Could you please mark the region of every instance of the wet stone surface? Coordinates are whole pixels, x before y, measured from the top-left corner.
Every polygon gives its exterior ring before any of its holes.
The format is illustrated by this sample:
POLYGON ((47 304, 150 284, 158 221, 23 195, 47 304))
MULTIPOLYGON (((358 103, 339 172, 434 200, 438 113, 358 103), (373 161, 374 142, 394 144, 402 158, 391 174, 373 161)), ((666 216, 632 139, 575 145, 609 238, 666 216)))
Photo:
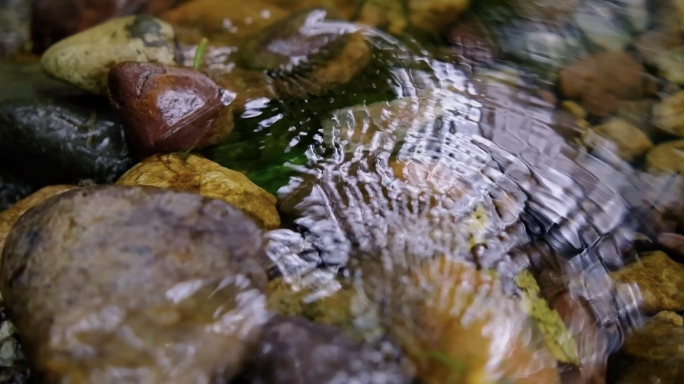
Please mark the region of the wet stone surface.
POLYGON ((29 211, 16 222, 5 243, 0 281, 3 297, 22 340, 36 379, 43 383, 86 382, 117 383, 124 377, 126 381, 152 383, 182 382, 207 383, 230 379, 239 369, 259 336, 261 325, 268 320, 263 293, 266 277, 258 262, 262 233, 246 215, 224 202, 193 194, 148 187, 102 186, 81 188, 52 197, 29 211))
POLYGON ((99 182, 111 182, 131 166, 132 162, 121 124, 108 106, 106 99, 96 98, 72 86, 46 76, 36 61, 17 64, 0 63, 0 162, 16 175, 20 175, 24 182, 40 186, 49 184, 69 182, 76 183, 81 179, 91 178, 99 182))

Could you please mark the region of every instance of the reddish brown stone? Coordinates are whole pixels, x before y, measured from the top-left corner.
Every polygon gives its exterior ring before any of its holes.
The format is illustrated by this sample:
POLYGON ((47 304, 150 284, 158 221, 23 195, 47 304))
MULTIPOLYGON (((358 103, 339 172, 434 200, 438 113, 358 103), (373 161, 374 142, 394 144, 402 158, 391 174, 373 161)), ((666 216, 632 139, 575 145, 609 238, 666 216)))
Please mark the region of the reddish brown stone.
POLYGON ((108 76, 109 96, 110 102, 115 111, 121 116, 127 138, 138 156, 145 156, 155 153, 180 151, 194 148, 198 149, 216 144, 226 138, 233 127, 232 109, 230 105, 234 99, 235 95, 219 87, 210 78, 198 71, 189 68, 169 67, 160 64, 125 62, 116 65, 110 71, 108 76))
POLYGON ((582 95, 581 101, 583 106, 589 114, 601 117, 609 116, 615 113, 618 108, 618 98, 614 95, 608 92, 598 89, 590 89, 582 95))
POLYGON ((580 98, 589 91, 599 91, 611 94, 620 99, 626 99, 637 98, 643 95, 644 77, 645 71, 643 65, 627 52, 621 52, 608 51, 591 55, 572 64, 561 71, 559 81, 561 92, 568 98, 580 98))
POLYGON ((452 44, 448 49, 449 55, 454 58, 456 62, 473 66, 491 63, 501 56, 499 48, 489 36, 483 24, 477 18, 471 18, 460 21, 449 29, 447 33, 447 40, 452 44))
POLYGON ((54 43, 64 38, 84 30, 114 17, 136 14, 146 14, 157 15, 183 1, 181 0, 54 0, 34 0, 32 7, 32 31, 33 49, 35 53, 41 53, 54 43))

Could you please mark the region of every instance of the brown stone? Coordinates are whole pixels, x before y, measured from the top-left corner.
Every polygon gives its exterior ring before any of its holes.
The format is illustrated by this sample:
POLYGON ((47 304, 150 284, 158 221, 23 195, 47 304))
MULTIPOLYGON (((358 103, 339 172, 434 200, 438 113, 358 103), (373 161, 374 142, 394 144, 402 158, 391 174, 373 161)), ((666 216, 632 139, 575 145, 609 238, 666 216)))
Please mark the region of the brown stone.
POLYGON ((676 262, 663 252, 657 251, 642 255, 641 260, 628 265, 624 268, 611 274, 615 281, 627 283, 636 283, 640 289, 643 299, 643 309, 651 313, 665 310, 674 311, 684 311, 684 266, 676 262))
POLYGON ((89 28, 114 17, 136 14, 147 14, 156 15, 174 6, 183 0, 65 0, 34 0, 32 12, 32 29, 33 49, 35 53, 41 53, 54 43, 64 38, 89 28))
POLYGON ((588 56, 565 68, 560 72, 559 83, 561 91, 568 98, 580 98, 591 90, 600 91, 611 94, 620 99, 637 98, 643 94, 644 72, 644 66, 628 53, 615 51, 605 51, 588 56))
POLYGON ((16 221, 29 209, 41 203, 45 200, 53 196, 77 187, 74 185, 56 185, 42 188, 30 195, 17 202, 8 209, 0 212, 0 255, 2 252, 3 246, 7 235, 16 221))
POLYGON ((163 155, 157 154, 143 160, 120 177, 116 184, 129 185, 145 185, 198 193, 204 196, 221 199, 233 205, 247 213, 259 222, 264 228, 271 229, 279 227, 280 219, 275 206, 276 198, 253 183, 242 174, 224 167, 206 158, 195 155, 191 155, 184 159, 179 154, 169 154, 163 155))
POLYGON ((110 104, 121 117, 127 138, 139 157, 143 157, 154 153, 179 151, 202 148, 216 144, 225 139, 233 127, 232 108, 229 107, 236 95, 221 88, 208 77, 200 72, 187 68, 169 67, 160 64, 126 62, 115 65, 109 72, 108 80, 110 104))
POLYGON ((590 89, 582 95, 581 100, 584 107, 588 113, 595 116, 604 117, 614 114, 618 108, 618 98, 611 93, 598 89, 590 89))

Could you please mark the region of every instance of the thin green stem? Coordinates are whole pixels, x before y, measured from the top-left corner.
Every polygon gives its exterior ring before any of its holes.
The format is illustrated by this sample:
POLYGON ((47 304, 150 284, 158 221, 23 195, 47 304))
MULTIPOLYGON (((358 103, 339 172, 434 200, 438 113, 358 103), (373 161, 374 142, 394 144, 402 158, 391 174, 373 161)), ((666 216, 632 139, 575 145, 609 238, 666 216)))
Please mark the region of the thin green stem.
POLYGON ((208 41, 207 38, 202 38, 196 49, 193 61, 193 67, 194 69, 198 69, 202 61, 202 58, 208 41))

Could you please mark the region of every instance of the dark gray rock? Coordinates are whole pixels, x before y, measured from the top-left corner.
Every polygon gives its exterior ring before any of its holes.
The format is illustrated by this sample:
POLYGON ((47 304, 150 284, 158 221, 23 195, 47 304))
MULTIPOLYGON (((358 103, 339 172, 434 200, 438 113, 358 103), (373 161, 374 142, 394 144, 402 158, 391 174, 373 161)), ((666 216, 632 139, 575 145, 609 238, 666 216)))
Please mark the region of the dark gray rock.
POLYGON ((98 182, 112 182, 133 164, 121 125, 111 110, 106 99, 93 96, 70 85, 50 78, 44 74, 38 62, 10 64, 0 64, 0 163, 27 182, 42 185, 61 183, 76 183, 82 179, 92 179, 98 182))

